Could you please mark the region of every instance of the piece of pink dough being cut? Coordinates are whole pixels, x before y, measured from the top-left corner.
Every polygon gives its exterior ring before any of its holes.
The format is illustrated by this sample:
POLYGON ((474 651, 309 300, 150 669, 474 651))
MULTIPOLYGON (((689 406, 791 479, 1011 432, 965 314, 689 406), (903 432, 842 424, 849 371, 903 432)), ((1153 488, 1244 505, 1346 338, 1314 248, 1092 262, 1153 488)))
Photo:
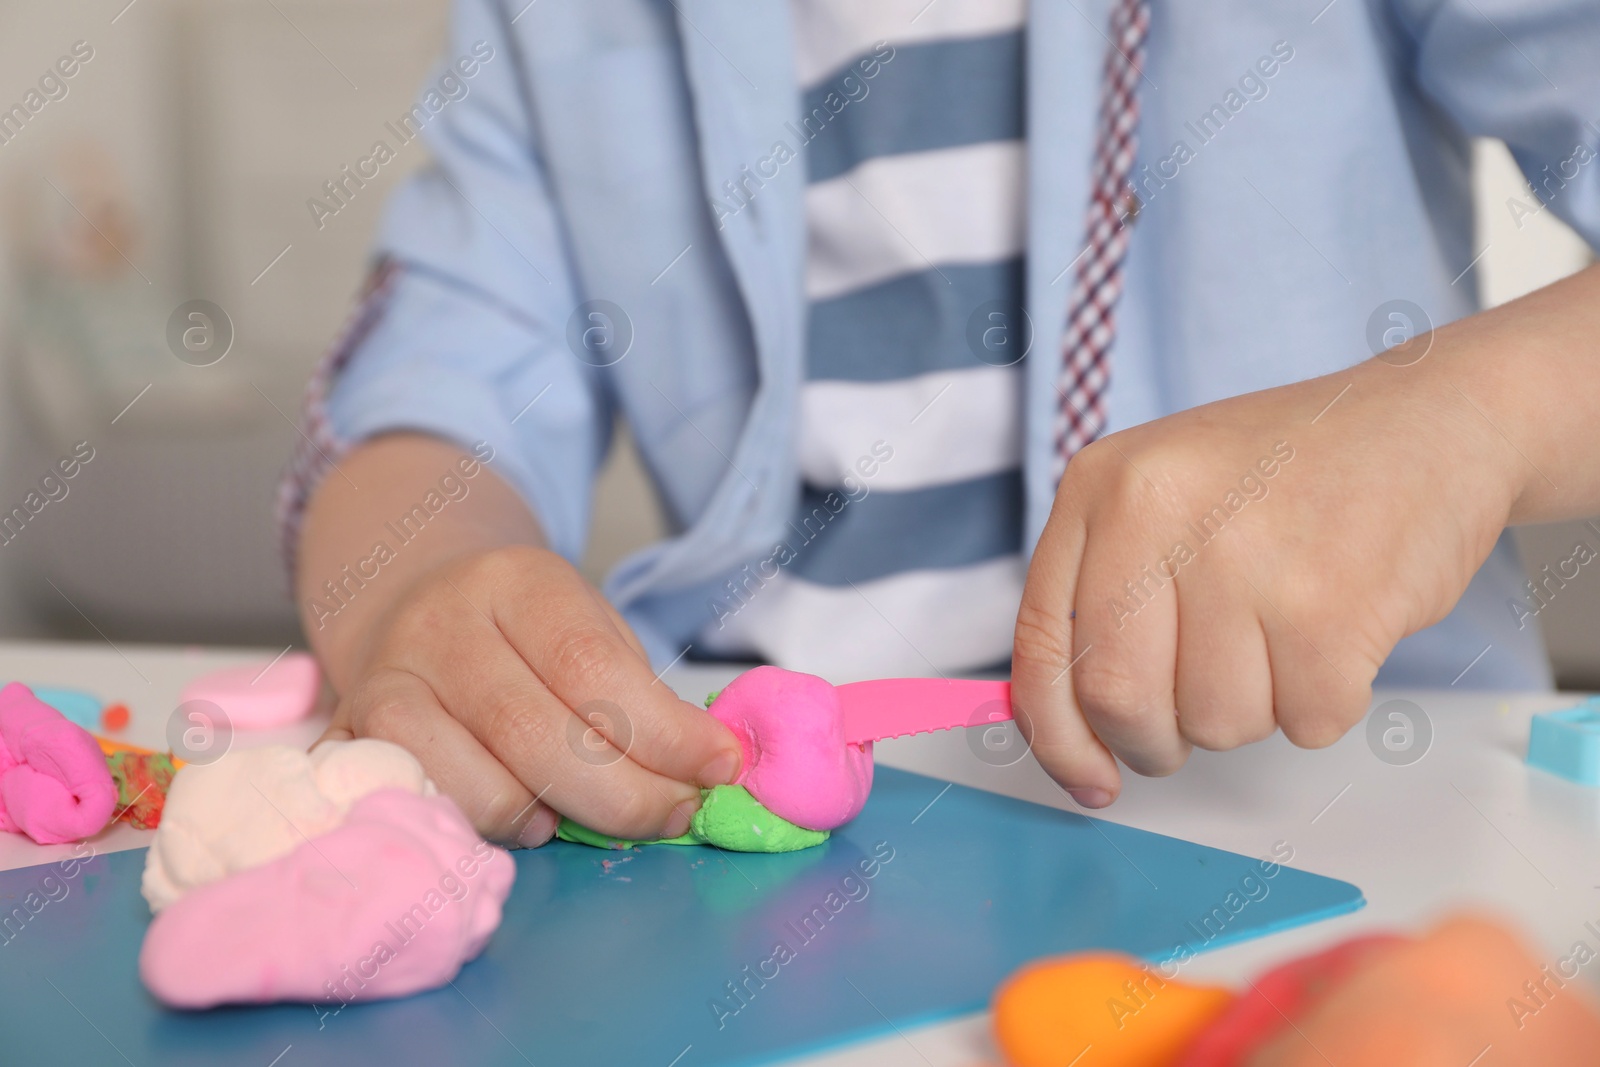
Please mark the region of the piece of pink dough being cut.
POLYGON ((23 833, 42 845, 84 840, 101 830, 113 815, 118 793, 99 745, 88 732, 65 718, 59 711, 37 699, 29 688, 15 681, 0 688, 0 830, 23 833))
POLYGON ((303 843, 286 855, 192 890, 154 917, 138 959, 141 978, 151 993, 168 1006, 187 1009, 274 1001, 345 1002, 404 996, 443 985, 482 950, 498 924, 516 872, 508 854, 482 841, 454 803, 443 796, 420 796, 403 789, 381 789, 358 800, 340 826, 303 843))
POLYGON ((192 680, 180 693, 180 703, 204 700, 221 708, 233 728, 243 730, 263 730, 290 724, 306 717, 314 706, 321 682, 320 669, 315 658, 306 653, 290 652, 271 664, 253 664, 214 671, 192 680))
POLYGON ((852 744, 845 741, 843 710, 837 689, 823 678, 763 665, 745 672, 720 691, 708 710, 734 733, 743 751, 743 768, 736 784, 743 785, 767 810, 801 827, 813 830, 832 830, 854 818, 864 806, 871 789, 873 774, 872 743, 852 744))

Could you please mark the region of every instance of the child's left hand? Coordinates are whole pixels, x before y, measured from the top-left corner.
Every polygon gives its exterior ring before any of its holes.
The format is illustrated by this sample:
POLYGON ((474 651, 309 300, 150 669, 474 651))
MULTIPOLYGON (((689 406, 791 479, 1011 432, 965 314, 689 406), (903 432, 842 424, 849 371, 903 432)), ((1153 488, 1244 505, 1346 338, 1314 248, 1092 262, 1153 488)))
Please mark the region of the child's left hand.
POLYGON ((1483 414, 1514 431, 1490 376, 1469 377, 1467 357, 1450 352, 1448 331, 1438 331, 1429 360, 1401 368, 1375 359, 1343 373, 1206 405, 1102 438, 1072 458, 1032 562, 1016 628, 1012 683, 1019 717, 1041 764, 1086 807, 1109 804, 1121 787, 1114 754, 1139 774, 1164 775, 1179 769, 1193 746, 1223 750, 1264 738, 1279 727, 1298 746, 1328 746, 1360 719, 1370 704, 1372 678, 1398 641, 1446 616, 1494 545, 1536 473, 1483 414))

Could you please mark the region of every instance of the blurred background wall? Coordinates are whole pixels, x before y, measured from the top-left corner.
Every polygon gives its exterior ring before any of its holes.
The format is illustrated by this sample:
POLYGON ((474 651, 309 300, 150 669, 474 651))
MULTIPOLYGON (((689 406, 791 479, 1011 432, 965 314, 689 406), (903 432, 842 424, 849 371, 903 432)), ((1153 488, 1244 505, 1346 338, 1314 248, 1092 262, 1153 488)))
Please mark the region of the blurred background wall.
MULTIPOLYGON (((94 455, 54 500, 0 548, 0 636, 55 636, 188 642, 285 644, 298 639, 270 515, 274 487, 294 437, 301 390, 312 366, 336 334, 364 275, 368 244, 388 188, 425 159, 421 144, 409 145, 334 216, 317 221, 305 203, 384 135, 384 123, 404 113, 441 48, 447 3, 434 0, 0 0, 0 110, 21 102, 66 57, 76 73, 48 81, 43 106, 7 126, 0 111, 0 512, 8 510, 81 441, 94 455), (195 325, 201 345, 187 363, 175 358, 167 334, 179 307, 178 332, 195 325), (221 361, 202 366, 224 341, 231 322, 231 344, 221 361), (186 316, 197 299, 214 305, 200 321, 186 316)), ((1479 144, 1479 280, 1487 301, 1504 301, 1579 268, 1589 254, 1547 211, 1519 222, 1506 201, 1514 196, 1536 205, 1500 144, 1479 144)), ((586 571, 597 580, 619 556, 661 534, 653 495, 624 437, 603 477, 586 571)), ((1600 688, 1600 581, 1587 570, 1541 613, 1560 680, 1568 687, 1600 688)), ((1570 556, 1577 530, 1570 524, 1520 531, 1531 571, 1570 556)))

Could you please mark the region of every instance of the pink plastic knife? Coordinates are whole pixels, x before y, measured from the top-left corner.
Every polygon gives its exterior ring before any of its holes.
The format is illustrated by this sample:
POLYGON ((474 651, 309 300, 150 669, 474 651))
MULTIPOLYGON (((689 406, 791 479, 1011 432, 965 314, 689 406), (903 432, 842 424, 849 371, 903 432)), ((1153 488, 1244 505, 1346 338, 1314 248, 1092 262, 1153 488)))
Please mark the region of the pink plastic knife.
POLYGON ((960 727, 985 726, 1013 719, 1009 682, 929 678, 867 680, 836 686, 843 708, 845 742, 856 744, 960 727))

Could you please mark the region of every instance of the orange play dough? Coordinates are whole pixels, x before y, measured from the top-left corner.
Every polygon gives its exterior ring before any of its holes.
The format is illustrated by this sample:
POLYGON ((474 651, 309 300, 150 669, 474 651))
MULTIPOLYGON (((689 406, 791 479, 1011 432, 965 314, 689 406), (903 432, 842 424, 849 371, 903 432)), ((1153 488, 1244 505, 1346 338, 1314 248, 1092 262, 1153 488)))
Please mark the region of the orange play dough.
POLYGON ((1112 954, 1084 954, 1042 961, 1019 970, 999 988, 994 1004, 995 1037, 1008 1064, 1017 1067, 1162 1067, 1173 1062, 1193 1039, 1228 1007, 1235 994, 1223 988, 1193 985, 1162 977, 1157 969, 1134 958, 1112 954))
POLYGON ((125 729, 129 723, 131 717, 129 709, 124 704, 116 703, 105 707, 102 712, 101 724, 105 729, 115 732, 125 729))

